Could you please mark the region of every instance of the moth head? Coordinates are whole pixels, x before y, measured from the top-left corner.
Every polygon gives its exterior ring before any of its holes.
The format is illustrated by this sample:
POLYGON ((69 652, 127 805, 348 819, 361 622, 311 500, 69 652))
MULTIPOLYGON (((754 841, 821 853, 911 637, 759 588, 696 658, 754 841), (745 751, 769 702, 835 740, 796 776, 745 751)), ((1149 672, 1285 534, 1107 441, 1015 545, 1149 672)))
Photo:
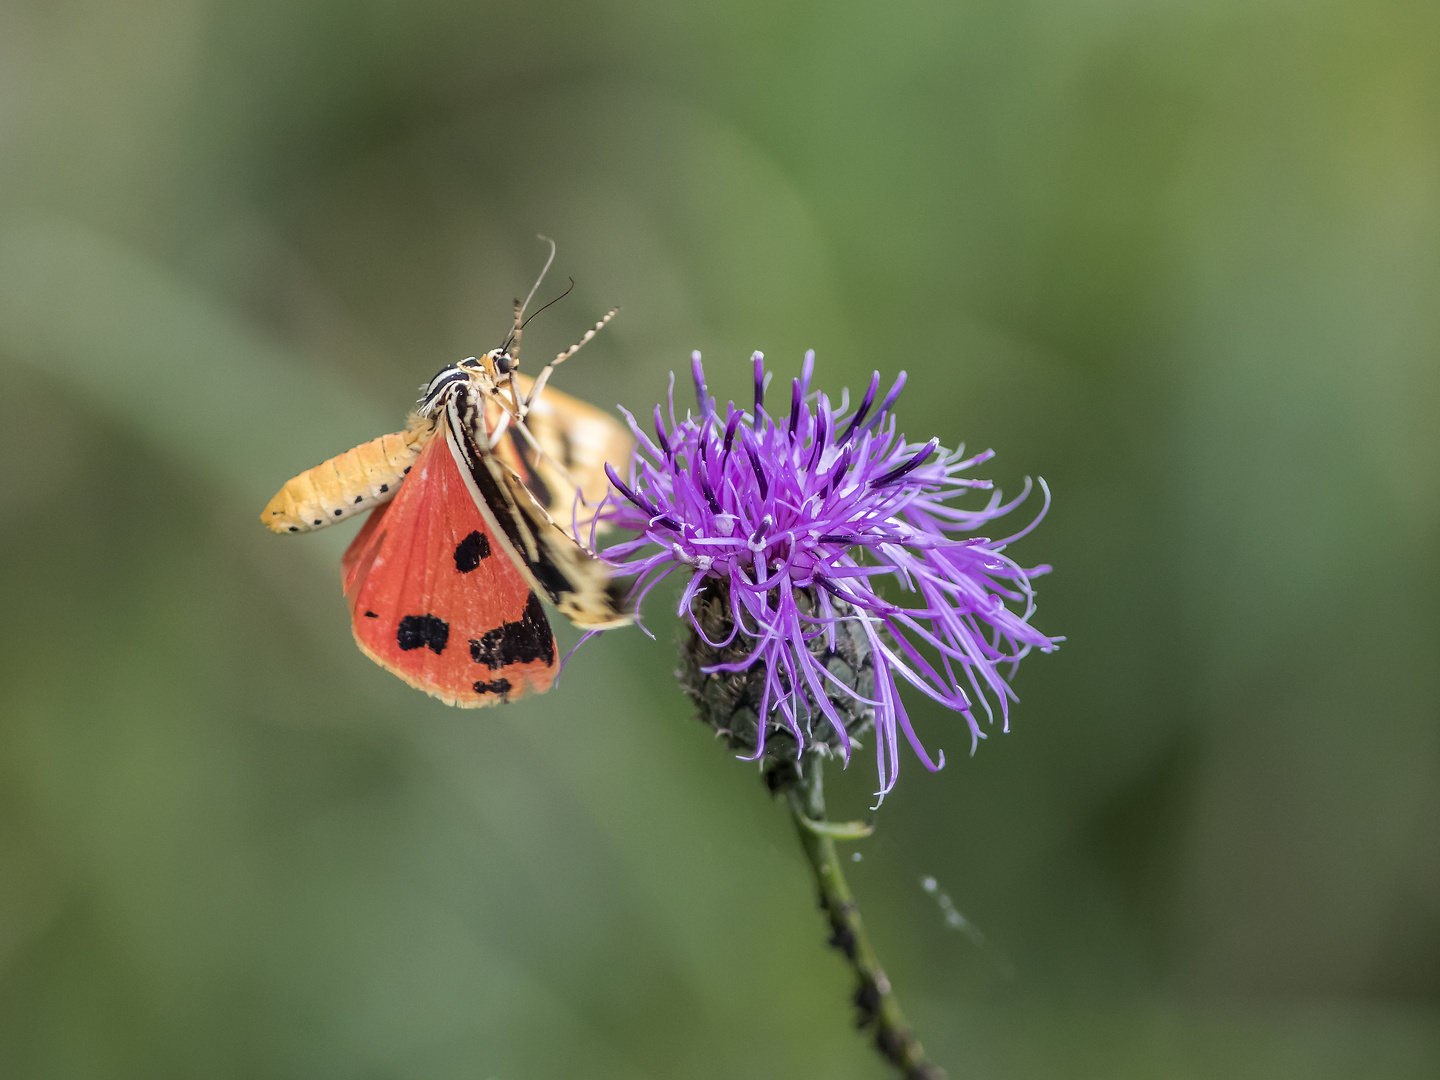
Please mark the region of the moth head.
POLYGON ((491 374, 497 381, 507 381, 518 368, 518 357, 514 356, 504 348, 499 348, 486 353, 484 357, 491 374))

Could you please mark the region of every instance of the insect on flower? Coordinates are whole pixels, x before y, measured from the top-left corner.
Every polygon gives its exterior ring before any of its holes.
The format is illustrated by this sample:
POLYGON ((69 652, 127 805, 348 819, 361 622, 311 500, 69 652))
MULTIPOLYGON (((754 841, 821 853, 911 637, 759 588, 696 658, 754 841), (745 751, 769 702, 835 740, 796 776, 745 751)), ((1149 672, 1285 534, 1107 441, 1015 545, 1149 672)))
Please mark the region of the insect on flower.
POLYGON ((426 385, 405 431, 382 436, 302 473, 285 484, 260 515, 263 524, 278 533, 311 531, 369 509, 371 514, 342 557, 343 581, 356 641, 365 654, 406 682, 453 705, 478 708, 550 689, 557 670, 555 640, 538 596, 543 595, 577 626, 593 631, 631 622, 608 567, 577 542, 583 528, 594 532, 594 507, 607 492, 606 462, 628 462, 633 441, 620 423, 599 410, 552 390, 541 395, 553 370, 585 345, 615 314, 614 309, 531 380, 517 371, 524 311, 540 280, 523 302, 516 300, 513 329, 501 347, 445 367, 426 385))
POLYGON ((672 388, 668 419, 655 407, 653 438, 627 413, 639 446, 628 478, 606 466, 617 495, 603 509, 602 520, 637 534, 603 550, 620 574, 635 575, 638 598, 677 568, 688 574, 678 612, 690 625, 683 678, 704 719, 748 758, 795 762, 810 747, 834 749, 848 759, 852 737, 875 724, 880 795, 896 783, 900 732, 929 769, 937 769, 911 726, 896 683, 901 682, 966 717, 973 742, 983 736, 974 703, 988 715, 994 698, 1006 723, 1013 692, 1000 667, 1017 663, 1032 647, 1049 652, 1059 642, 1032 627, 1034 578, 1049 567, 1023 568, 1003 553, 1008 543, 1028 533, 1035 523, 1000 541, 973 534, 1026 498, 1003 502, 997 491, 974 510, 950 505, 953 499, 993 485, 965 474, 994 455, 943 451, 936 440, 916 445, 899 436, 893 410, 906 378, 903 372, 877 406, 879 372, 854 412, 809 389, 815 356, 810 352, 784 406, 773 414, 765 408, 766 373, 762 353, 754 353, 754 408, 747 412, 730 403, 722 414, 707 390, 698 351, 691 361, 700 414, 676 421, 672 388), (913 596, 907 606, 889 594, 913 596))

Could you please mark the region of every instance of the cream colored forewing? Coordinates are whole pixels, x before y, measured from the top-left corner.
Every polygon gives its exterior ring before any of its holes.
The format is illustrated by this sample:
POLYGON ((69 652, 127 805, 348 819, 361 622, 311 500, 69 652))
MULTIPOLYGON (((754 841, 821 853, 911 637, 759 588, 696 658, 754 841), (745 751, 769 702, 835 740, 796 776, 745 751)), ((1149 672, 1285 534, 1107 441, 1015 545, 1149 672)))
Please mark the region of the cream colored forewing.
POLYGON ((509 554, 533 585, 576 625, 586 629, 605 629, 633 622, 633 614, 624 609, 625 586, 612 578, 610 568, 579 545, 569 531, 561 528, 516 472, 495 453, 478 445, 473 433, 473 408, 464 395, 457 395, 446 404, 446 438, 476 503, 509 554))
MULTIPOLYGON (((627 475, 635 441, 627 428, 608 413, 547 386, 530 410, 525 425, 543 450, 539 455, 519 431, 508 434, 497 449, 499 456, 516 473, 535 499, 564 531, 573 535, 572 525, 579 525, 578 539, 586 543, 595 510, 610 488, 604 467, 607 462, 622 476, 627 475), (574 498, 577 488, 582 498, 574 498)), ((529 392, 533 380, 517 373, 514 386, 522 397, 529 392)))

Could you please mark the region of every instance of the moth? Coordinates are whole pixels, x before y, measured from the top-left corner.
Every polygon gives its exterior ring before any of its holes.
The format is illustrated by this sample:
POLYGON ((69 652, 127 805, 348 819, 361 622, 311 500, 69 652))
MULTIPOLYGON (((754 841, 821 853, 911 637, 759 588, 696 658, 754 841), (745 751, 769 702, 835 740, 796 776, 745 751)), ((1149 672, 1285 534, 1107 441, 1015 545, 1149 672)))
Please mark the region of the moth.
POLYGON ((262 523, 277 533, 309 532, 369 509, 368 518, 342 557, 343 588, 360 650, 406 682, 456 707, 483 707, 547 691, 557 672, 556 645, 540 596, 584 630, 606 629, 632 622, 619 584, 583 544, 609 486, 604 465, 627 471, 634 438, 620 423, 599 409, 545 387, 553 370, 585 345, 617 312, 611 311, 532 380, 517 372, 526 299, 516 302, 514 326, 503 346, 442 368, 426 386, 403 431, 379 437, 302 473, 286 483, 261 513, 262 523))

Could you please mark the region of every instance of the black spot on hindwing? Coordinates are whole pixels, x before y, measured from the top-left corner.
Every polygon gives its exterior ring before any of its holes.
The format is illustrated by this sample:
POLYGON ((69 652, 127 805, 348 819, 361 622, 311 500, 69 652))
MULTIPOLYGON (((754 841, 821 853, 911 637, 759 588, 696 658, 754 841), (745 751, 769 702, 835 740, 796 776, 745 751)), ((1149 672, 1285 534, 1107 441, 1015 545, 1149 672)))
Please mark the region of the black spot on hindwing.
POLYGON ((397 642, 401 650, 408 651, 427 646, 436 654, 442 654, 448 642, 449 624, 431 613, 424 615, 409 615, 401 618, 397 631, 397 642))
POLYGON ((510 665, 541 661, 552 663, 555 657, 554 639, 546 616, 537 596, 532 591, 520 620, 505 623, 476 640, 472 639, 469 643, 472 659, 494 670, 510 665))
POLYGON ((474 691, 480 695, 491 693, 507 696, 513 685, 503 677, 492 681, 476 681, 473 685, 474 691))
POLYGON ((454 559, 457 571, 461 573, 467 573, 476 569, 481 561, 491 556, 491 549, 488 536, 478 531, 471 531, 454 549, 454 559))

